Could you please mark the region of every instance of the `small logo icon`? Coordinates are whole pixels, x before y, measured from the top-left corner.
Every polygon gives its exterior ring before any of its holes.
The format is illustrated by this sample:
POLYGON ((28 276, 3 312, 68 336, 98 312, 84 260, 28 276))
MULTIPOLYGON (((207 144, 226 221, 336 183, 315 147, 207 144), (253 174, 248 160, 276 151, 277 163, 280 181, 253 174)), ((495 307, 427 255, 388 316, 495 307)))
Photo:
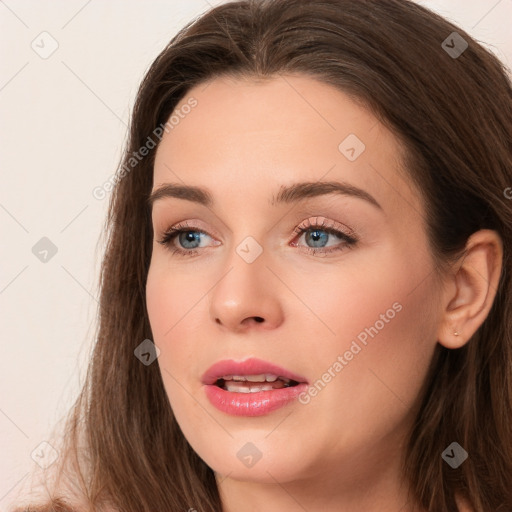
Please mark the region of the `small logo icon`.
POLYGON ((338 149, 349 161, 353 162, 365 151, 366 147, 365 145, 355 134, 351 133, 339 144, 338 149))
POLYGON ((49 467, 58 459, 59 455, 58 451, 51 445, 47 442, 43 441, 33 450, 31 454, 31 458, 43 469, 47 469, 49 467))
POLYGON ((442 457, 451 467, 455 469, 459 467, 468 457, 468 453, 456 442, 452 442, 442 453, 442 457))
POLYGON ((154 362, 158 358, 160 354, 159 348, 149 339, 145 339, 142 343, 138 345, 134 351, 134 355, 145 365, 148 366, 154 362))
POLYGON ((56 39, 52 35, 45 31, 43 31, 31 42, 31 46, 34 51, 43 59, 47 59, 58 49, 59 45, 56 39))
POLYGON ((248 442, 237 452, 237 456, 242 463, 249 468, 252 468, 262 457, 262 453, 252 442, 248 442))
POLYGON ((41 262, 46 263, 58 252, 57 246, 46 237, 42 237, 32 248, 32 252, 41 262))
POLYGON ((248 263, 252 263, 260 256, 263 251, 262 247, 252 236, 248 236, 237 246, 236 251, 238 255, 248 263))
POLYGON ((442 47, 453 59, 457 59, 468 47, 468 44, 466 40, 456 32, 452 32, 442 43, 442 47))

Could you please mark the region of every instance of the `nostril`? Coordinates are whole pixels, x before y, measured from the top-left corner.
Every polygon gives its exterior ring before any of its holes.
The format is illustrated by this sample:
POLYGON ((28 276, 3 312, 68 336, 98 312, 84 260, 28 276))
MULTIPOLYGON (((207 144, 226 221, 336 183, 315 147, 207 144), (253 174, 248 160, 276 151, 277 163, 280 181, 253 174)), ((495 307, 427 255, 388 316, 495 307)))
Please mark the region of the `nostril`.
POLYGON ((264 321, 264 319, 260 317, 254 317, 255 321, 260 322, 260 323, 264 321))

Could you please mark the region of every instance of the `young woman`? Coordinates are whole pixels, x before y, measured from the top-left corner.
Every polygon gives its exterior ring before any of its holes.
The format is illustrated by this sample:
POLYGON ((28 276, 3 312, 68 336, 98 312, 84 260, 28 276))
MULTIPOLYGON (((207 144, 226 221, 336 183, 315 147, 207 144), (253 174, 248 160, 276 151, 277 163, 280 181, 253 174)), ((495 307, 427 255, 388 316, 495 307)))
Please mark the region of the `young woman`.
POLYGON ((503 65, 465 32, 426 9, 406 0, 243 0, 218 6, 183 29, 156 59, 142 82, 133 112, 129 141, 112 194, 108 219, 108 244, 103 264, 100 326, 86 382, 71 414, 60 459, 48 471, 47 503, 32 502, 18 510, 174 511, 227 512, 240 511, 503 512, 512 510, 512 86, 503 65))

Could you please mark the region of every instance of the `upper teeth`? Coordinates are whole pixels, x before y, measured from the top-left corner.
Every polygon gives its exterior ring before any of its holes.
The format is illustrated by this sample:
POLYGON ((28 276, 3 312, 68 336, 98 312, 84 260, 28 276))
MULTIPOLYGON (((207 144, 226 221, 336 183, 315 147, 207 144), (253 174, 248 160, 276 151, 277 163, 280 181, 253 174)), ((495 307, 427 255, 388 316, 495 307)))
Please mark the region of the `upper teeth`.
POLYGON ((261 374, 257 375, 247 375, 243 376, 235 375, 226 375, 221 378, 226 381, 229 380, 239 381, 258 382, 275 382, 278 378, 286 382, 290 382, 290 379, 289 379, 271 374, 261 374))

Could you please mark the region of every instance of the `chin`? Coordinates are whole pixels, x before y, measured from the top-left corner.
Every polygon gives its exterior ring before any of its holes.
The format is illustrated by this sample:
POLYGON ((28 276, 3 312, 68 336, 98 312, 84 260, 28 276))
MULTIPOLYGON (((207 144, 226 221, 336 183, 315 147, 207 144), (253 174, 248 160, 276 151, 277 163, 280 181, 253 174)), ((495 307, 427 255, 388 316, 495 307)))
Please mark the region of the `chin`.
POLYGON ((235 480, 275 484, 277 482, 281 483, 293 481, 305 476, 307 471, 306 462, 303 456, 293 457, 289 450, 289 446, 281 443, 278 447, 269 442, 257 441, 254 436, 245 436, 243 441, 232 439, 223 443, 217 443, 208 438, 199 440, 199 446, 195 443, 191 445, 198 455, 217 475, 221 481, 225 476, 235 480), (216 447, 215 451, 211 450, 214 445, 216 447), (249 441, 250 437, 256 441, 249 441))

